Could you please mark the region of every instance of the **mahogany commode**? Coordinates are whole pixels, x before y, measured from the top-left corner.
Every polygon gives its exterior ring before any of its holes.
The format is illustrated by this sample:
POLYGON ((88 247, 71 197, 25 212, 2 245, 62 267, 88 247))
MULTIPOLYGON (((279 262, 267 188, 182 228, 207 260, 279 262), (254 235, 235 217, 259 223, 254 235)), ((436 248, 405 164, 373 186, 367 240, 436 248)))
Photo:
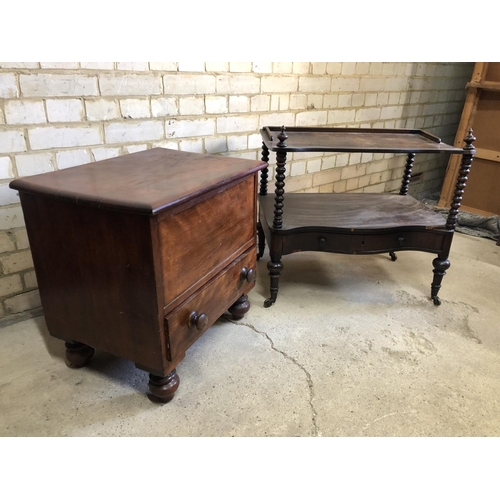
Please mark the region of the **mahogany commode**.
POLYGON ((257 161, 156 148, 55 172, 15 180, 9 185, 19 192, 35 267, 45 319, 51 336, 66 340, 66 363, 73 368, 85 365, 97 349, 131 360, 140 368, 150 373, 149 387, 154 399, 164 402, 171 400, 179 384, 175 368, 191 345, 228 309, 234 319, 241 319, 250 307, 247 294, 255 284, 256 256, 256 212, 257 172, 267 164, 257 161))
POLYGON ((317 251, 350 254, 365 254, 388 253, 396 261, 396 250, 415 250, 438 254, 433 261, 434 277, 431 286, 431 297, 435 305, 441 304, 438 294, 444 274, 450 266, 448 258, 462 197, 475 151, 472 144, 475 139, 470 129, 463 149, 444 144, 439 138, 422 130, 396 129, 286 127, 265 127, 261 129, 262 140, 262 160, 268 163, 270 151, 276 152, 275 196, 268 196, 268 167, 262 169, 259 196, 259 259, 263 255, 266 239, 269 245, 270 260, 267 265, 270 277, 270 297, 263 303, 267 308, 276 302, 280 275, 283 268, 281 256, 302 251, 317 251), (407 159, 399 194, 383 193, 297 193, 285 194, 286 159, 289 152, 354 152, 407 154, 407 159), (408 190, 416 153, 461 154, 462 160, 451 208, 446 219, 409 195, 408 190))

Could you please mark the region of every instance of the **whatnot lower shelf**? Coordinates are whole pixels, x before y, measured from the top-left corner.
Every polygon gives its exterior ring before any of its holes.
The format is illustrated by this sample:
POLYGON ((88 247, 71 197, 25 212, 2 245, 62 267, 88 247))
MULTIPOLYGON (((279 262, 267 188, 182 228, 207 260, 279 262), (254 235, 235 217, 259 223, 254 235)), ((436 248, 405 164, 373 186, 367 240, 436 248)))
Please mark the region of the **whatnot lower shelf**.
MULTIPOLYGON (((403 196, 395 194, 339 193, 291 193, 286 195, 282 228, 272 230, 279 233, 312 230, 310 229, 327 230, 338 229, 350 232, 357 231, 370 231, 375 229, 406 228, 444 228, 447 220, 441 215, 436 213, 411 196, 403 196)), ((267 195, 258 197, 265 219, 272 225, 274 214, 274 197, 267 195)))

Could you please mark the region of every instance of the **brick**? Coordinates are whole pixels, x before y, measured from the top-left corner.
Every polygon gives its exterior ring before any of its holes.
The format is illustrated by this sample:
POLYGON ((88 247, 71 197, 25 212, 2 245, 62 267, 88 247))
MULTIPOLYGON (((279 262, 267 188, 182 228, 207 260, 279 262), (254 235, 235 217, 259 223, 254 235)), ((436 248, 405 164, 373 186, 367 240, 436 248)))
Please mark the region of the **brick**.
POLYGON ((372 62, 370 63, 369 74, 371 76, 378 76, 382 75, 382 73, 383 63, 379 62, 372 62))
POLYGON ((0 278, 0 297, 4 297, 10 295, 23 291, 23 285, 20 277, 17 273, 16 275, 0 278))
POLYGON ((316 77, 308 76, 300 76, 299 79, 299 92, 304 92, 308 93, 313 92, 321 92, 325 93, 330 91, 331 83, 331 77, 327 76, 320 76, 316 77))
POLYGON ((203 62, 179 62, 178 65, 178 71, 181 72, 204 72, 205 70, 205 63, 203 62))
MULTIPOLYGON (((260 133, 256 133, 248 136, 248 149, 250 149, 259 148, 260 149, 262 145, 262 139, 260 133)), ((260 155, 260 151, 259 152, 260 155)))
POLYGON ((272 73, 273 71, 273 66, 272 62, 254 62, 252 68, 253 72, 256 73, 272 73))
POLYGON ((96 77, 73 74, 62 75, 58 74, 31 74, 27 75, 20 75, 20 83, 21 91, 24 97, 47 97, 70 96, 87 96, 98 95, 97 81, 96 77))
POLYGON ((341 170, 336 168, 332 168, 332 169, 314 174, 313 177, 313 187, 320 186, 323 184, 330 184, 339 180, 340 180, 340 174, 341 170))
POLYGON ((333 183, 328 184, 319 186, 319 192, 322 193, 332 193, 333 191, 333 183))
POLYGON ((320 171, 321 169, 321 159, 317 159, 313 160, 307 161, 307 172, 310 173, 315 173, 320 171))
POLYGON ((355 74, 360 75, 369 75, 370 63, 368 62, 356 62, 355 74))
POLYGON ((385 86, 386 86, 386 82, 387 78, 383 77, 373 77, 371 78, 362 78, 360 81, 360 85, 359 90, 362 92, 377 92, 387 90, 385 86))
POLYGON ((360 85, 360 78, 346 78, 340 77, 338 78, 332 78, 331 89, 332 92, 355 92, 359 91, 360 85))
POLYGON ((365 175, 366 171, 366 166, 360 165, 349 165, 351 166, 344 167, 341 172, 341 179, 344 180, 349 179, 355 177, 359 177, 365 175))
POLYGON ((281 112, 277 113, 269 113, 264 115, 260 115, 259 120, 259 128, 267 126, 277 125, 280 126, 284 125, 290 127, 295 126, 295 113, 290 113, 281 112))
POLYGON ((52 155, 48 153, 42 153, 40 154, 17 155, 15 158, 18 174, 20 177, 29 176, 52 171, 54 170, 52 159, 52 155))
POLYGON ((251 98, 250 103, 250 107, 251 111, 255 112, 262 111, 269 111, 270 109, 270 96, 266 95, 256 95, 251 98))
POLYGON ((0 184, 0 205, 8 205, 18 203, 20 202, 18 192, 14 190, 10 189, 8 184, 0 184))
POLYGON ((381 112, 380 108, 360 108, 362 109, 357 109, 356 112, 355 120, 359 122, 362 121, 370 121, 377 120, 381 117, 381 112))
POLYGON ((177 71, 177 63, 175 62, 150 62, 149 64, 150 70, 157 71, 177 71))
POLYGON ((295 176, 302 175, 306 174, 306 161, 302 161, 298 162, 296 161, 291 163, 290 168, 290 176, 295 176))
POLYGON ((382 108, 381 114, 380 117, 382 119, 392 119, 401 117, 402 112, 404 107, 400 106, 389 106, 391 107, 386 107, 382 108))
POLYGON ((249 102, 249 98, 245 96, 229 96, 229 112, 234 113, 244 113, 250 111, 249 102))
POLYGON ((34 290, 29 292, 28 292, 14 296, 5 300, 4 303, 5 308, 8 313, 13 314, 25 311, 36 308, 41 306, 40 296, 38 290, 34 290))
POLYGON ((36 288, 38 285, 35 271, 31 271, 25 272, 23 278, 26 288, 36 288))
POLYGON ((0 68, 17 69, 28 69, 39 68, 39 63, 37 62, 0 62, 0 68))
POLYGON ((8 130, 6 131, 0 131, 0 154, 5 153, 22 152, 26 151, 26 143, 23 131, 19 130, 8 130))
POLYGON ((106 143, 138 142, 143 141, 160 139, 164 137, 164 131, 163 122, 159 121, 146 121, 142 122, 113 123, 105 126, 105 137, 106 143))
POLYGON ((407 90, 408 88, 408 79, 405 77, 392 77, 386 79, 385 86, 383 90, 390 91, 400 91, 407 90))
POLYGON ((348 179, 346 183, 346 191, 351 191, 358 188, 358 178, 351 178, 353 179, 348 179))
POLYGON ((62 151, 56 153, 56 161, 58 169, 62 169, 69 168, 75 166, 86 164, 91 162, 91 158, 89 153, 87 150, 79 149, 81 150, 62 151))
POLYGON ((355 117, 355 110, 345 110, 340 109, 328 111, 328 123, 336 125, 338 124, 349 123, 353 122, 355 117))
POLYGON ((340 75, 341 73, 342 67, 342 63, 340 63, 328 62, 326 68, 326 73, 332 75, 340 75))
POLYGON ((276 73, 292 73, 293 63, 289 62, 274 62, 273 65, 273 72, 276 73))
POLYGON ((29 248, 29 242, 27 232, 25 228, 21 228, 11 232, 12 236, 13 237, 16 244, 17 250, 21 250, 29 248))
POLYGON ((289 108, 289 97, 287 94, 281 95, 283 94, 275 94, 271 96, 271 104, 270 109, 274 111, 277 110, 288 110, 289 108))
POLYGON ((4 274, 9 274, 27 269, 33 268, 33 262, 30 250, 26 250, 4 256, 0 259, 2 266, 4 274))
POLYGON ((296 92, 298 89, 298 78, 294 76, 269 76, 267 77, 262 77, 261 87, 263 93, 273 93, 296 92))
POLYGON ((378 93, 368 93, 364 95, 366 96, 365 97, 364 104, 362 101, 360 105, 371 106, 376 106, 377 104, 378 93))
POLYGON ((220 114, 227 113, 228 111, 227 98, 223 96, 206 96, 205 101, 206 113, 211 114, 220 114))
POLYGON ((203 147, 203 140, 201 139, 184 139, 180 141, 179 142, 179 149, 182 151, 197 153, 202 153, 204 152, 203 147))
POLYGON ((120 76, 111 76, 99 75, 99 85, 102 96, 136 96, 157 95, 162 93, 162 82, 160 76, 148 75, 124 74, 120 76))
MULTIPOLYGON (((287 177, 285 182, 286 186, 286 192, 295 192, 299 190, 311 188, 312 186, 312 180, 313 176, 311 174, 302 175, 297 177, 287 177)), ((286 195, 284 203, 286 208, 286 195)))
POLYGON ((178 109, 177 104, 175 98, 152 98, 151 101, 152 117, 160 117, 173 116, 178 115, 178 109))
POLYGON ((178 74, 166 75, 163 78, 164 94, 183 95, 211 94, 215 93, 216 78, 211 75, 195 75, 197 76, 178 74))
POLYGON ((179 104, 180 114, 184 116, 189 115, 204 115, 204 109, 205 103, 203 97, 185 97, 179 99, 179 104))
POLYGON ((177 150, 179 149, 179 142, 177 141, 169 141, 164 140, 160 141, 156 141, 150 144, 151 148, 161 148, 177 150))
POLYGON ((250 62, 230 62, 229 65, 229 71, 232 72, 251 72, 252 70, 252 63, 250 62))
POLYGON ((117 62, 116 65, 116 70, 135 71, 147 71, 149 70, 149 66, 148 62, 117 62))
POLYGON ((324 75, 326 72, 327 63, 325 62, 312 62, 312 74, 320 75, 324 75))
POLYGON ((290 109, 305 109, 307 105, 307 95, 303 94, 291 94, 290 96, 290 100, 289 105, 290 109))
POLYGON ((13 174, 12 163, 11 159, 8 157, 0 157, 0 179, 4 179, 13 178, 14 176, 13 174))
POLYGON ((80 63, 76 62, 40 62, 40 65, 42 69, 78 69, 80 63))
POLYGON ((141 144, 143 145, 135 145, 125 146, 125 152, 129 154, 141 151, 144 151, 148 149, 146 144, 141 144))
POLYGON ((343 62, 342 65, 342 69, 341 74, 344 75, 354 75, 355 73, 356 67, 356 63, 354 62, 343 62))
POLYGON ((22 210, 20 206, 14 207, 5 207, 0 208, 0 230, 11 229, 25 226, 24 218, 22 210))
POLYGON ((365 103, 366 94, 362 93, 357 93, 352 96, 352 106, 355 107, 360 107, 364 105, 369 106, 369 104, 365 103))
POLYGON ((172 138, 177 138, 192 137, 208 135, 214 135, 215 131, 215 123, 214 119, 179 120, 175 119, 166 120, 165 127, 165 134, 167 139, 172 138))
POLYGON ((323 95, 321 94, 308 94, 307 97, 307 108, 308 110, 317 109, 321 109, 323 106, 323 95))
POLYGON ((304 111, 306 112, 297 113, 296 118, 296 126, 311 126, 324 125, 327 123, 328 111, 304 111))
POLYGON ((207 62, 205 63, 206 71, 209 72, 227 72, 229 69, 229 63, 227 62, 207 62))
POLYGON ((151 114, 149 101, 146 97, 146 99, 124 99, 120 100, 120 104, 121 114, 123 118, 127 119, 131 119, 150 118, 151 114))
POLYGON ((306 62, 294 62, 292 66, 292 73, 299 75, 305 75, 309 74, 310 67, 310 63, 306 62))
POLYGON ((217 137, 205 139, 205 149, 207 154, 215 154, 225 152, 227 152, 227 142, 226 137, 222 136, 217 137))
POLYGON ((229 133, 247 131, 255 131, 258 127, 258 116, 229 116, 227 117, 223 117, 217 118, 217 133, 229 133))
POLYGON ((89 69, 108 70, 113 70, 114 68, 114 62, 81 62, 80 65, 82 69, 89 69))
POLYGON ((7 233, 1 233, 0 236, 0 254, 3 253, 13 251, 16 249, 14 243, 7 233))
POLYGON ((83 104, 80 99, 66 99, 50 100, 50 99, 46 101, 47 111, 49 122, 76 122, 81 121, 84 113, 83 104))
POLYGON ((336 94, 326 94, 328 95, 324 95, 323 102, 323 104, 324 108, 328 109, 333 108, 337 108, 338 105, 339 107, 339 100, 340 96, 336 94))
POLYGON ((101 144, 102 140, 100 134, 100 128, 96 125, 85 127, 48 127, 31 129, 28 132, 31 148, 35 150, 55 148, 65 148, 101 144))
POLYGON ((114 100, 106 99, 100 99, 96 100, 85 100, 86 113, 87 119, 91 121, 104 121, 116 119, 120 116, 118 105, 114 100))
POLYGON ((219 75, 216 79, 216 88, 218 94, 259 94, 261 82, 260 78, 254 76, 232 75, 219 75))
POLYGON ((5 116, 7 124, 28 124, 45 123, 46 119, 44 106, 42 101, 32 101, 10 100, 5 102, 5 116))
POLYGON ((0 74, 0 98, 6 99, 15 98, 19 96, 17 85, 16 78, 14 74, 6 73, 2 73, 4 74, 0 74))
POLYGON ((228 150, 230 152, 235 151, 239 151, 247 149, 247 138, 246 134, 245 136, 239 135, 241 136, 230 136, 227 138, 228 150))
POLYGON ((95 148, 91 150, 92 154, 94 157, 95 161, 99 161, 107 159, 116 157, 120 155, 120 148, 95 148))

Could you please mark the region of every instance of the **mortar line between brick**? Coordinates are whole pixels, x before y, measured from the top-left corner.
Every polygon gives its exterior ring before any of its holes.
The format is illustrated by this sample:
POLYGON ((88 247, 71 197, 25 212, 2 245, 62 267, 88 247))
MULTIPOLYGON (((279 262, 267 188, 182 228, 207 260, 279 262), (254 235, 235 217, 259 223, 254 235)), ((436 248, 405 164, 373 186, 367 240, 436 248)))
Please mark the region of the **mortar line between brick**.
POLYGON ((317 413, 313 405, 314 391, 314 387, 311 375, 297 360, 281 350, 276 348, 272 339, 267 333, 257 330, 253 325, 229 319, 230 318, 223 318, 236 326, 244 326, 249 328, 258 334, 266 338, 271 346, 271 349, 280 354, 286 359, 290 361, 300 369, 306 376, 309 393, 309 404, 312 415, 312 419, 313 437, 317 437, 321 435, 317 423, 317 413))

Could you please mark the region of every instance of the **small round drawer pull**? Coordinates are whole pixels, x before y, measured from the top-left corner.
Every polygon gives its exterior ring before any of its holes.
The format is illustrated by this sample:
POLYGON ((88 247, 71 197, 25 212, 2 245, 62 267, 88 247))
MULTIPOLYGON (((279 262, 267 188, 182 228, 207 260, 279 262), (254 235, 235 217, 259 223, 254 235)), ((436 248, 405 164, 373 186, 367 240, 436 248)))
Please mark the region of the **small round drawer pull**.
POLYGON ((405 238, 403 237, 399 237, 398 239, 398 243, 400 246, 404 246, 405 244, 405 238))
POLYGON ((256 276, 255 270, 251 268, 249 269, 245 267, 243 267, 241 271, 240 278, 240 279, 245 280, 249 283, 251 283, 255 280, 256 276))
POLYGON ((203 313, 199 314, 196 310, 190 314, 188 325, 189 328, 197 327, 195 328, 200 331, 205 329, 208 325, 208 319, 207 315, 203 313))

